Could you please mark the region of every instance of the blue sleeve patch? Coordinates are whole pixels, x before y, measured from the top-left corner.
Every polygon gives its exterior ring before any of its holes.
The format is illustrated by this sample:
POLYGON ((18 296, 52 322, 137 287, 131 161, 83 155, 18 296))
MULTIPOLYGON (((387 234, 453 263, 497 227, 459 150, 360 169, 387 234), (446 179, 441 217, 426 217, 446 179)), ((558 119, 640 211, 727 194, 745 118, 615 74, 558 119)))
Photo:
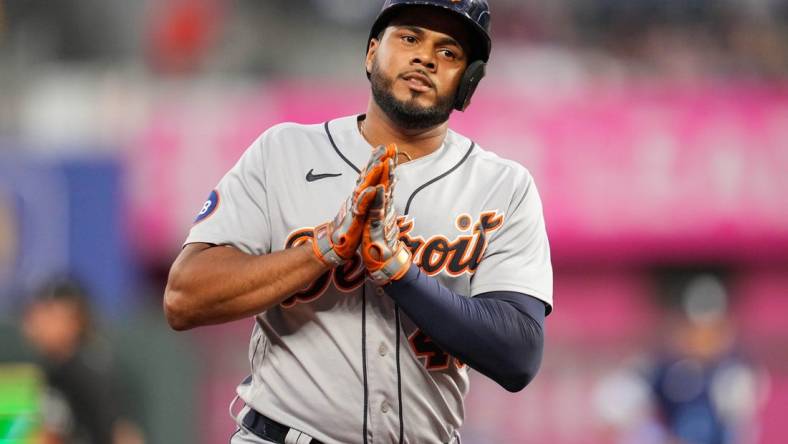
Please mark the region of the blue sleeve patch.
POLYGON ((196 218, 194 223, 198 223, 214 213, 219 203, 219 196, 217 191, 213 190, 201 209, 196 218))

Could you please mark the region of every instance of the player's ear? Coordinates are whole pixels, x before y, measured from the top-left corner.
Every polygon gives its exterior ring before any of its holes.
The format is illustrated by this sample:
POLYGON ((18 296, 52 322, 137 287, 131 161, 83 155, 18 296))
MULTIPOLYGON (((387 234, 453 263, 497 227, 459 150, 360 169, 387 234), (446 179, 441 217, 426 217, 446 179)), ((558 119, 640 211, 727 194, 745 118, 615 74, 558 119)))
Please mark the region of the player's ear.
POLYGON ((371 73, 373 64, 374 57, 378 48, 380 44, 380 40, 377 38, 372 38, 369 43, 365 60, 365 67, 367 74, 371 73))

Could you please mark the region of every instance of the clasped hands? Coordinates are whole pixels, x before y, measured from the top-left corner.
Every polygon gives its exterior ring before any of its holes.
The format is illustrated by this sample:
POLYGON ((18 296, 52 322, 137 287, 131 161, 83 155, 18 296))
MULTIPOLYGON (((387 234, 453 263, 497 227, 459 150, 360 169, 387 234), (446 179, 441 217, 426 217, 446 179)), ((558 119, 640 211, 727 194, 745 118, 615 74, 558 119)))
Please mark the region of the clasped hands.
POLYGON ((396 182, 394 172, 397 165, 397 146, 392 144, 375 148, 366 166, 360 173, 353 192, 341 207, 335 218, 331 221, 315 227, 312 244, 314 253, 323 263, 332 268, 344 264, 358 251, 370 277, 379 285, 385 285, 404 276, 411 264, 411 252, 403 242, 399 240, 399 230, 393 205, 393 193, 396 182))

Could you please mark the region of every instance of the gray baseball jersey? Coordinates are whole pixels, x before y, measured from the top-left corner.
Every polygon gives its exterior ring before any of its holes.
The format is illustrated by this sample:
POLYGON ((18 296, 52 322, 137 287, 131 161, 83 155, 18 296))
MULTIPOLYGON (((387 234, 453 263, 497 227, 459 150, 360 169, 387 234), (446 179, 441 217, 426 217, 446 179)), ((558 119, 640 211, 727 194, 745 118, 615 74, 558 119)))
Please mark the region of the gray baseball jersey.
MULTIPOLYGON (((366 275, 359 257, 328 273, 276 307, 257 315, 250 343, 251 379, 238 387, 238 395, 251 407, 276 421, 302 431, 326 443, 361 443, 365 432, 369 442, 398 442, 401 423, 408 443, 449 443, 464 419, 463 399, 469 389, 468 366, 440 350, 366 275)), ((415 264, 457 293, 469 297, 491 291, 514 291, 529 294, 552 306, 552 270, 540 199, 531 175, 523 166, 485 151, 465 137, 449 130, 442 147, 428 155, 397 166, 398 182, 394 197, 402 239, 412 249, 415 264)), ((355 115, 316 125, 280 124, 262 134, 223 178, 200 213, 185 243, 201 242, 232 246, 248 254, 261 255, 308 242, 312 228, 332 218, 354 187, 359 169, 365 165, 372 149, 359 132, 355 115)))

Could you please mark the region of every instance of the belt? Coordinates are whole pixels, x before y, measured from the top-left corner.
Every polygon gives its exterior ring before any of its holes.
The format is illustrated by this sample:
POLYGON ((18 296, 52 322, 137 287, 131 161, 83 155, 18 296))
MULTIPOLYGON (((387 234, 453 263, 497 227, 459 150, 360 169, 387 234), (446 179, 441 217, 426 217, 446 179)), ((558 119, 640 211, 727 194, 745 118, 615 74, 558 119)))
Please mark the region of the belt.
POLYGON ((322 442, 301 432, 279 423, 261 414, 253 409, 250 409, 243 419, 243 425, 258 437, 280 444, 300 443, 309 444, 322 444, 322 442))

